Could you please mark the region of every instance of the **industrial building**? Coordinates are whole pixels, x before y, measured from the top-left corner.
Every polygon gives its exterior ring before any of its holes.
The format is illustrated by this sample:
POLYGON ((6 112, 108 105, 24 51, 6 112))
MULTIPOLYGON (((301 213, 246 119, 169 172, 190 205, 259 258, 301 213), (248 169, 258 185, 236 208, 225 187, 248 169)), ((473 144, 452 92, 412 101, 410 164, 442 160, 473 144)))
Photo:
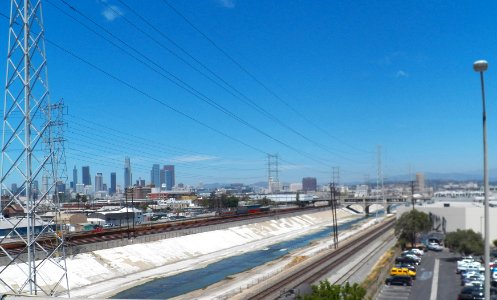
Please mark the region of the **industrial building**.
MULTIPOLYGON (((484 223, 484 206, 482 202, 478 202, 446 201, 441 202, 436 202, 429 204, 416 205, 414 209, 430 214, 434 223, 434 229, 444 232, 452 232, 458 229, 464 230, 471 229, 476 232, 483 233, 484 223)), ((490 241, 497 239, 497 218, 489 218, 490 226, 490 241)), ((411 205, 397 207, 398 217, 403 213, 412 209, 411 205)), ((490 207, 489 215, 494 217, 497 213, 497 207, 490 207)))

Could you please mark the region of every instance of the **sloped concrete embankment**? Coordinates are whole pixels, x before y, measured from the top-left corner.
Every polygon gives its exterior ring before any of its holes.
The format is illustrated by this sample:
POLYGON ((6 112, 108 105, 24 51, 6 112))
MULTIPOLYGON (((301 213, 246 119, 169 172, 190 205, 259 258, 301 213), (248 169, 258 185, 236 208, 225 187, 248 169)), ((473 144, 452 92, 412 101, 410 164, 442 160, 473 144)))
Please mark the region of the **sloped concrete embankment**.
MULTIPOLYGON (((119 241, 100 243, 96 245, 89 245, 82 249, 75 251, 66 259, 71 297, 95 297, 100 298, 109 296, 117 292, 158 277, 169 276, 189 270, 202 267, 226 257, 239 254, 244 252, 256 250, 281 241, 291 239, 331 224, 331 211, 325 210, 308 214, 269 218, 264 221, 250 224, 246 220, 244 224, 226 224, 214 225, 210 232, 205 229, 187 229, 182 232, 172 232, 160 235, 138 238, 132 241, 132 244, 122 245, 119 241)), ((8 282, 23 284, 24 275, 16 268, 6 271, 8 282)), ((59 277, 52 278, 48 269, 46 285, 53 285, 59 277)), ((352 217, 350 213, 341 210, 337 213, 341 219, 352 217)))

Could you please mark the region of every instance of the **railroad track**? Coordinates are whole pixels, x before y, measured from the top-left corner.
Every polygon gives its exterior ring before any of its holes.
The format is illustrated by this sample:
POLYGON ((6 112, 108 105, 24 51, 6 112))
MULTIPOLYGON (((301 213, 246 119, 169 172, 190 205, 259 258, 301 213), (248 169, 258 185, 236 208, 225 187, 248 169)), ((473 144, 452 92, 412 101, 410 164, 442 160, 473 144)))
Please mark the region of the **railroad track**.
POLYGON ((339 248, 307 264, 296 271, 270 284, 268 282, 264 288, 246 297, 249 299, 273 299, 279 296, 279 291, 286 289, 287 290, 306 283, 309 284, 316 282, 333 269, 348 259, 352 253, 360 250, 392 228, 395 223, 395 219, 393 218, 384 223, 348 240, 339 248))
MULTIPOLYGON (((216 217, 192 219, 181 221, 158 223, 143 224, 128 228, 124 227, 112 229, 106 229, 100 232, 88 232, 68 234, 64 236, 66 247, 75 246, 122 239, 163 233, 207 226, 216 225, 245 220, 255 219, 272 216, 281 215, 285 215, 299 211, 313 211, 322 207, 309 207, 307 208, 295 208, 283 210, 263 212, 244 215, 238 215, 223 217, 216 217)), ((16 256, 27 251, 26 243, 22 241, 8 241, 4 240, 0 245, 4 251, 0 251, 0 257, 5 256, 7 251, 12 256, 16 256)), ((55 232, 45 238, 37 240, 39 250, 52 251, 58 246, 53 244, 55 232)))
POLYGON ((346 282, 362 267, 369 261, 371 260, 373 256, 382 251, 384 251, 384 246, 391 242, 389 238, 386 238, 382 240, 382 241, 374 250, 368 253, 361 259, 356 263, 346 272, 336 280, 330 283, 333 284, 342 284, 346 282))

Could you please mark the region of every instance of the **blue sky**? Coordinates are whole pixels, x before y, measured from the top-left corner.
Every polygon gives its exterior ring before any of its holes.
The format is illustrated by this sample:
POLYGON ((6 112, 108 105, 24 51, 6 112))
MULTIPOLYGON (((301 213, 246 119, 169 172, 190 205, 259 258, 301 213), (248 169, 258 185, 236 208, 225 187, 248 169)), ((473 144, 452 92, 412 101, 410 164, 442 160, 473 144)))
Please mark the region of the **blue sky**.
MULTIPOLYGON (((497 132, 496 75, 497 65, 495 1, 257 1, 231 0, 167 1, 237 63, 231 60, 161 0, 134 1, 128 0, 64 0, 77 10, 72 10, 61 0, 44 0, 43 7, 47 44, 49 81, 52 101, 63 98, 68 107, 66 152, 69 175, 74 166, 90 165, 93 177, 97 171, 104 173, 104 182, 109 183, 110 172, 116 171, 121 185, 125 155, 131 157, 134 180, 140 177, 149 181, 152 164, 176 164, 176 181, 191 184, 221 182, 253 182, 267 180, 267 154, 278 154, 280 158, 280 181, 297 182, 303 177, 315 176, 319 183, 330 182, 332 166, 340 167, 341 182, 375 180, 377 165, 377 146, 381 145, 384 177, 417 172, 468 172, 482 169, 481 97, 479 77, 471 68, 475 60, 486 59, 490 62, 486 78, 490 167, 497 168, 497 132), (165 78, 165 72, 171 73, 203 96, 196 97, 165 78), (100 37, 95 32, 113 41, 148 63, 147 67, 100 37), (65 49, 111 75, 107 75, 60 49, 65 49), (216 84, 176 57, 178 56, 210 77, 216 84), (66 15, 74 17, 95 31, 90 31, 66 15)), ((8 20, 3 17, 1 35, 5 47, 0 47, 1 57, 7 57, 8 20)), ((5 15, 9 14, 9 1, 1 1, 0 8, 5 15)), ((0 66, 5 70, 5 58, 0 66)))

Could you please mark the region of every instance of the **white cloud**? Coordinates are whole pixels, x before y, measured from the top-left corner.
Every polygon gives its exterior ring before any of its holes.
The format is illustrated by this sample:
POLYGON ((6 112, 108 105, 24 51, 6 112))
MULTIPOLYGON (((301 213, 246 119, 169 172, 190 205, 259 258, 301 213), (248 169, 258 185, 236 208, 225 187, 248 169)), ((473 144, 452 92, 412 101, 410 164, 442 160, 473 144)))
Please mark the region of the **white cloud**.
POLYGON ((403 77, 407 77, 409 76, 408 73, 402 70, 398 70, 400 71, 397 71, 395 77, 398 78, 403 77))
POLYGON ((220 5, 226 8, 230 8, 230 9, 235 7, 235 0, 217 0, 220 5))
POLYGON ((113 21, 119 17, 123 15, 123 13, 119 7, 114 5, 107 5, 102 12, 102 14, 108 22, 109 21, 113 21))

